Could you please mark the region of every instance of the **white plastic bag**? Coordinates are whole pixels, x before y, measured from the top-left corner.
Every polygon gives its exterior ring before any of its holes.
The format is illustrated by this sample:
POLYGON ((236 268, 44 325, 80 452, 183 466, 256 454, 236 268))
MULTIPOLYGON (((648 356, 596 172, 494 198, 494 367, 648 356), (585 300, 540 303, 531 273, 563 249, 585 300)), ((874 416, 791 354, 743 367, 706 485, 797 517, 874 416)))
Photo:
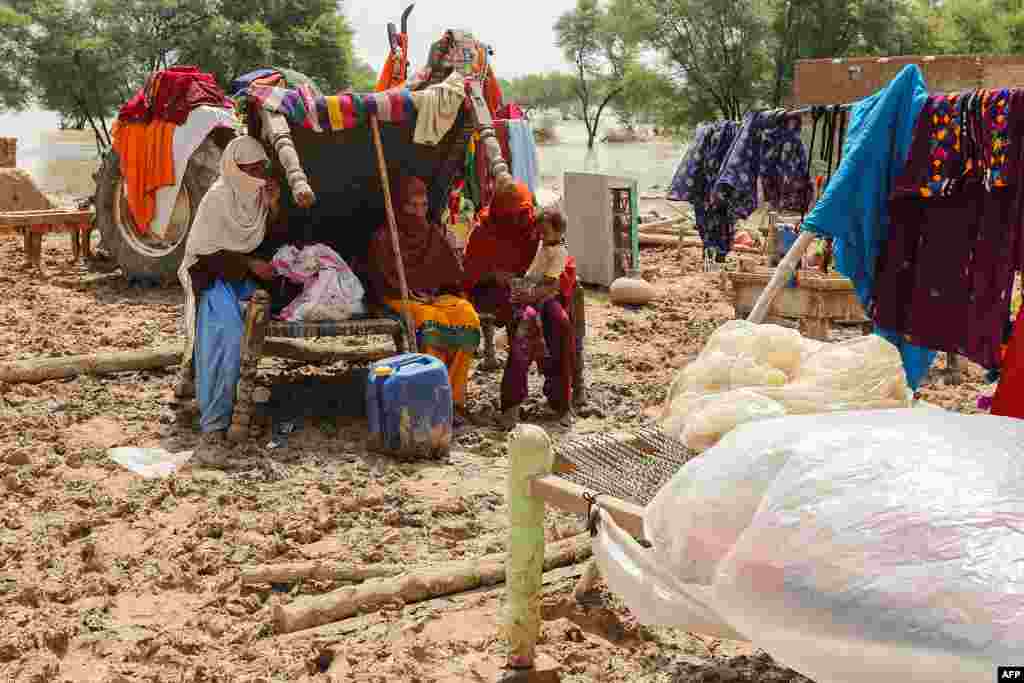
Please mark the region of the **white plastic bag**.
MULTIPOLYGON (((969 416, 932 409, 903 409, 786 417, 739 426, 705 454, 688 462, 645 509, 645 536, 654 544, 649 555, 667 589, 649 592, 639 606, 644 614, 663 614, 651 599, 670 606, 673 594, 693 595, 692 585, 708 588, 706 609, 781 662, 820 683, 970 682, 992 680, 997 666, 1024 663, 1024 421, 988 415, 969 416)), ((597 554, 607 575, 622 574, 606 550, 597 554)), ((703 621, 682 609, 676 626, 694 629, 703 621)))
POLYGON ((707 449, 739 424, 786 415, 831 412, 848 410, 909 407, 911 401, 898 349, 887 341, 873 334, 839 343, 825 343, 803 338, 798 332, 775 325, 761 325, 738 320, 725 323, 710 338, 698 357, 679 372, 670 389, 661 418, 662 429, 699 451, 707 449))

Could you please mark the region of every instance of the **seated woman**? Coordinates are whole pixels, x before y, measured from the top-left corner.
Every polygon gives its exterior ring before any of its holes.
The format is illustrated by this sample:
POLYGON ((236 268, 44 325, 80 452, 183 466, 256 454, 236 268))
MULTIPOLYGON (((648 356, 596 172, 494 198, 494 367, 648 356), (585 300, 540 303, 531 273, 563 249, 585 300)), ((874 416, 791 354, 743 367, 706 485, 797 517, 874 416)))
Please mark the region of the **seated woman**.
POLYGON ((269 161, 262 145, 254 137, 242 136, 231 141, 224 150, 220 164, 220 176, 201 201, 186 243, 184 259, 178 273, 186 295, 185 314, 187 343, 185 357, 194 361, 202 438, 192 457, 202 465, 226 465, 226 452, 222 443, 231 420, 241 365, 240 351, 244 328, 242 302, 250 297, 256 288, 253 278, 266 282, 273 279, 273 269, 267 261, 251 256, 266 238, 268 218, 278 213, 281 186, 266 178, 269 161))
POLYGON ((576 356, 575 332, 568 313, 572 294, 560 293, 560 281, 568 256, 563 243, 565 220, 559 211, 543 212, 539 218, 535 213, 533 197, 523 182, 498 192, 490 206, 482 211, 480 226, 471 234, 466 253, 466 287, 478 309, 494 314, 498 324, 507 326, 509 331, 509 354, 503 379, 501 396, 502 426, 512 426, 519 420, 519 407, 528 395, 528 368, 536 361, 545 376, 544 392, 553 411, 564 425, 571 421, 571 398, 576 356), (534 281, 533 300, 513 300, 510 281, 524 275, 534 281))
MULTIPOLYGON (((465 404, 470 366, 480 340, 480 322, 472 303, 460 297, 463 274, 462 265, 451 236, 445 229, 427 220, 428 202, 426 185, 419 178, 402 178, 393 189, 393 203, 398 231, 399 247, 410 297, 408 307, 416 328, 417 345, 420 351, 435 356, 447 365, 456 415, 456 426, 463 426, 468 417, 465 404)), ((403 312, 399 276, 388 225, 384 224, 378 229, 371 241, 368 256, 369 277, 376 299, 397 313, 403 312)))

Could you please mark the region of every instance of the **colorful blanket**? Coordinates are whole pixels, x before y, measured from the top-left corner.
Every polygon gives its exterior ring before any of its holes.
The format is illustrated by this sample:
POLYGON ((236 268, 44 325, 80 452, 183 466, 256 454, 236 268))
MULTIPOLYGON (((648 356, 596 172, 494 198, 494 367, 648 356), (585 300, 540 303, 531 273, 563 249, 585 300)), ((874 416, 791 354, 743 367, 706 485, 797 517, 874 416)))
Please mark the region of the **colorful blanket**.
POLYGON ((248 89, 247 97, 265 109, 284 115, 294 125, 299 125, 317 132, 328 132, 352 129, 366 124, 368 114, 374 113, 381 122, 401 123, 412 119, 415 111, 410 92, 405 89, 393 89, 380 92, 364 94, 346 93, 330 96, 321 96, 305 83, 293 89, 253 85, 248 89))

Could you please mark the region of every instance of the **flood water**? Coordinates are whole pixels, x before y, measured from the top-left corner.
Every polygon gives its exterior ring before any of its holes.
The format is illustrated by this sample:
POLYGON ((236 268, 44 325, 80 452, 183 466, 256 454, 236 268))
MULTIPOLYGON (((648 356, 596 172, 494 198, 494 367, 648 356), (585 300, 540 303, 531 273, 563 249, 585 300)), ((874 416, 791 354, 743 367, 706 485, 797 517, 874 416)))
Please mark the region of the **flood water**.
MULTIPOLYGON (((0 113, 0 136, 18 138, 18 166, 30 172, 43 192, 81 197, 91 195, 94 189, 92 175, 99 165, 92 131, 59 131, 58 116, 51 112, 0 113)), ((594 149, 588 151, 586 129, 581 121, 562 122, 557 126, 558 144, 538 145, 538 158, 543 185, 561 188, 564 172, 594 172, 636 178, 641 189, 667 187, 683 149, 683 144, 663 141, 642 143, 610 144, 596 143, 594 149)), ((611 117, 602 122, 602 134, 612 125, 611 117)))

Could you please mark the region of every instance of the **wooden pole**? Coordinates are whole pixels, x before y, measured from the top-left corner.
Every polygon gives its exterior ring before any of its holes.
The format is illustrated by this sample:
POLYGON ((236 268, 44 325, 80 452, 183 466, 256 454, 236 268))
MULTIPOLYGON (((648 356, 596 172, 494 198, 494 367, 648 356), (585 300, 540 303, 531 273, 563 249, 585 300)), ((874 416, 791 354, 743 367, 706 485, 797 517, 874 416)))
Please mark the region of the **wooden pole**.
POLYGON ((83 375, 98 375, 156 369, 176 365, 181 361, 181 347, 164 347, 154 350, 128 351, 9 362, 0 364, 0 382, 12 384, 19 383, 38 383, 56 379, 61 379, 83 375))
POLYGON ((390 233, 393 252, 396 261, 402 300, 403 314, 406 325, 406 333, 409 352, 413 353, 417 352, 414 321, 409 308, 409 295, 402 256, 400 251, 397 225, 393 207, 387 169, 376 114, 371 112, 368 117, 372 132, 377 159, 380 178, 385 201, 385 207, 390 233))
POLYGON ((531 493, 531 482, 537 477, 551 474, 554 467, 554 458, 550 439, 543 429, 535 425, 521 424, 509 435, 508 446, 509 471, 507 477, 507 502, 509 514, 509 536, 506 565, 507 606, 504 618, 504 631, 508 646, 508 667, 514 669, 530 669, 534 666, 536 647, 540 634, 541 622, 540 597, 545 549, 544 526, 545 501, 531 493))
POLYGON ((784 287, 795 270, 801 258, 816 237, 815 233, 803 230, 777 267, 771 279, 759 297, 747 320, 757 324, 762 323, 779 291, 784 287))

